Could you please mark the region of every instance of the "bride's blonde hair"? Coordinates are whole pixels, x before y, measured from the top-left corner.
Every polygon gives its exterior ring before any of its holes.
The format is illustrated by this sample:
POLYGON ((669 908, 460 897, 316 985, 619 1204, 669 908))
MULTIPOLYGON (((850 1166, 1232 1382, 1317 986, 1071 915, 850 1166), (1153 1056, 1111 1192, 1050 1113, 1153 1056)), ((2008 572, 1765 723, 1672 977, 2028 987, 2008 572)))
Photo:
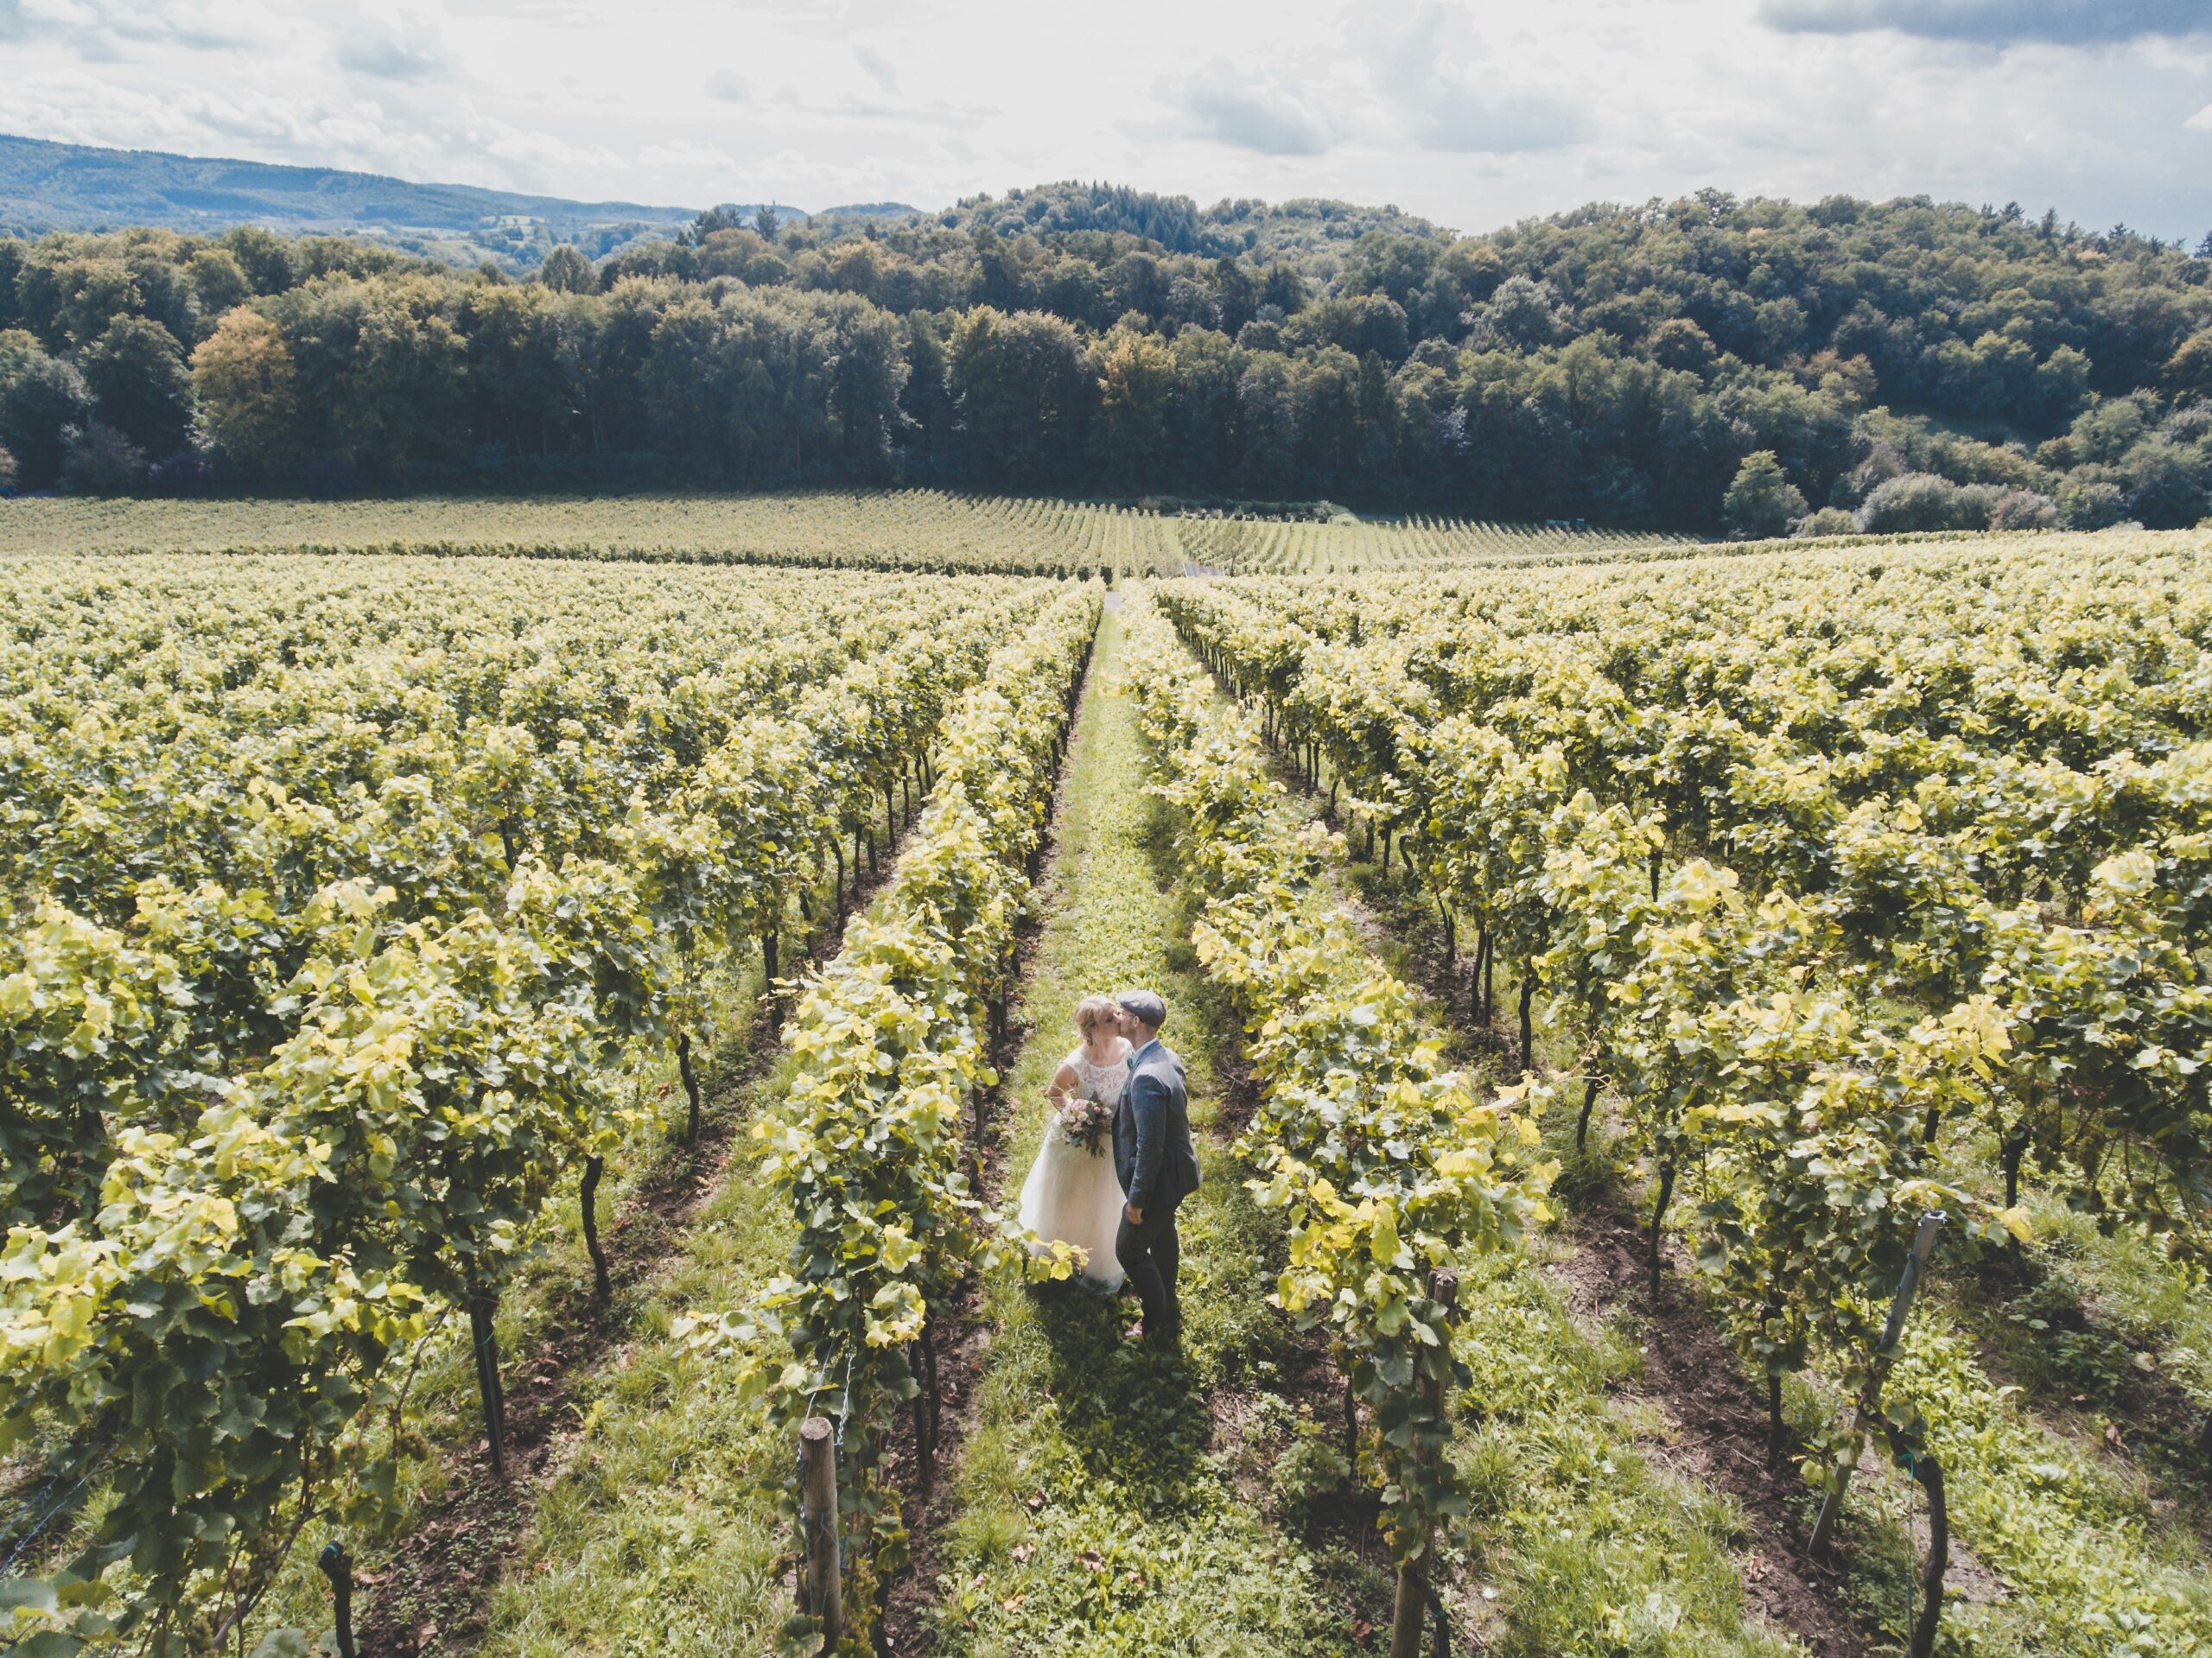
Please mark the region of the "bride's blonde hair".
POLYGON ((1116 1005, 1110 998, 1102 995, 1094 995, 1082 999, 1074 1011, 1074 1021, 1079 1032, 1087 1039, 1100 1022, 1111 1018, 1116 1010, 1116 1005))

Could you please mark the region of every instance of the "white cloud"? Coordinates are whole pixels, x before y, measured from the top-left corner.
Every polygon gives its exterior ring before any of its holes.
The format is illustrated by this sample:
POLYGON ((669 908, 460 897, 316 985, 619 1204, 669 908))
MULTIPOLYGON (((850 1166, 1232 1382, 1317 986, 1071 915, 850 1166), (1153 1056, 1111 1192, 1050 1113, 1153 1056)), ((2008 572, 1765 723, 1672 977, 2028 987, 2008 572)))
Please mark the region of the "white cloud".
POLYGON ((1470 14, 1434 0, 1414 0, 1414 3, 1379 4, 1362 10, 1359 29, 1372 79, 1386 107, 1402 112, 1409 136, 1422 147, 1440 151, 1507 153, 1559 149, 1583 138, 1590 124, 1580 102, 1526 82, 1524 67, 1511 51, 1487 48, 1470 14))
POLYGON ((2202 0, 1760 0, 1759 20, 1778 29, 1840 33, 1887 29, 1925 38, 1966 41, 1999 47, 2030 41, 2080 44, 2132 40, 2145 36, 2212 33, 2212 8, 2202 0))
POLYGON ((0 40, 49 39, 61 43, 86 61, 120 60, 128 47, 193 51, 220 50, 244 44, 243 36, 220 23, 217 7, 204 0, 177 0, 175 4, 147 3, 145 0, 0 0, 0 40))
POLYGON ((552 194, 702 205, 741 192, 815 207, 864 199, 926 205, 1060 177, 1105 178, 1196 197, 1332 195, 1401 206, 1467 230, 1574 206, 1593 196, 1633 200, 1712 186, 1744 194, 1910 194, 2021 204, 2101 226, 2118 219, 2193 241, 2205 231, 2205 140, 2212 118, 2212 36, 2178 27, 2212 10, 2212 0, 1564 0, 1509 9, 1466 0, 1122 0, 1110 29, 1070 0, 0 0, 0 130, 89 143, 334 165, 552 194))
POLYGON ((638 153, 638 162, 647 166, 660 168, 734 172, 741 164, 721 147, 684 140, 649 145, 638 153))
POLYGON ((622 166, 622 157, 604 145, 576 143, 538 128, 515 124, 500 118, 474 113, 462 124, 460 134, 470 148, 512 165, 516 175, 537 177, 588 176, 622 166))
POLYGON ((898 77, 895 68, 881 54, 864 44, 856 44, 852 48, 854 59, 881 90, 886 94, 896 94, 899 90, 898 77))
POLYGON ((340 67, 374 79, 406 82, 427 80, 437 76, 446 68, 442 59, 434 52, 386 31, 368 29, 348 33, 336 42, 334 56, 340 67))
POLYGON ((1270 72, 1242 68, 1217 57, 1196 73, 1161 82, 1160 99, 1185 118, 1192 132, 1214 142, 1269 156, 1310 156, 1323 154, 1333 142, 1330 121, 1300 91, 1270 72))

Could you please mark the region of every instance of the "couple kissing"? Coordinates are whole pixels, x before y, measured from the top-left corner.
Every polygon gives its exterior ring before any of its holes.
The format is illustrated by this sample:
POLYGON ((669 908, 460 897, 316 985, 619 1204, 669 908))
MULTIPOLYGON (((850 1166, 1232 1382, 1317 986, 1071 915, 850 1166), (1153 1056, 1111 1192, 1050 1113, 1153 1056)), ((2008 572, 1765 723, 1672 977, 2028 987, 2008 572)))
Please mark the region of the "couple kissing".
POLYGON ((1081 1041, 1057 1069, 1045 1096, 1052 1120, 1020 1194, 1020 1223, 1046 1244, 1059 1242, 1083 1248, 1089 1258, 1077 1282, 1102 1296, 1132 1287, 1142 1305, 1142 1324, 1129 1332, 1166 1347, 1179 1339, 1178 1204, 1200 1184, 1190 1128, 1184 1062, 1158 1038, 1168 1012, 1160 995, 1137 988, 1111 997, 1087 996, 1074 1011, 1081 1041))

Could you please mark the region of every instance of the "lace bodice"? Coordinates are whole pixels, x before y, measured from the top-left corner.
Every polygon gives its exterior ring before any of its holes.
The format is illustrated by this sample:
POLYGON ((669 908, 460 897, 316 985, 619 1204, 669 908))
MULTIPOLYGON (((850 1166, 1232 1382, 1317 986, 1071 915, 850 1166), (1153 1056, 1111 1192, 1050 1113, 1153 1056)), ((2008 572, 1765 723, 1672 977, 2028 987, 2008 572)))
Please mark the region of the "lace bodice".
POLYGON ((1118 1100, 1128 1077, 1128 1061, 1126 1058, 1102 1066, 1091 1062, 1080 1045, 1067 1057, 1065 1063, 1074 1070, 1078 1080, 1076 1096, 1113 1106, 1118 1100))

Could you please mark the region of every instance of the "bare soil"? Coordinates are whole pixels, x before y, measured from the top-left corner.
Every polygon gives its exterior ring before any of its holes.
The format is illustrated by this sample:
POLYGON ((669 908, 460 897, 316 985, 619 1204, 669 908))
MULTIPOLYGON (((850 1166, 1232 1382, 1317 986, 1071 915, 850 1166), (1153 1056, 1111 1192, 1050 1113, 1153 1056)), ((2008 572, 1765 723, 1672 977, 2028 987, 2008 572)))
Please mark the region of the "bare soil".
POLYGON ((1793 1635, 1821 1658, 1846 1658, 1867 1651, 1866 1640, 1848 1611, 1843 1589, 1851 1565, 1847 1549, 1830 1563, 1814 1562, 1805 1553, 1809 1528, 1783 1497, 1796 1488, 1789 1464, 1770 1470, 1765 1458, 1767 1407, 1693 1295, 1676 1278, 1670 1254, 1656 1301, 1650 1294, 1641 1222, 1611 1197, 1587 1199, 1564 1229, 1569 1252, 1549 1268, 1578 1320, 1594 1326, 1624 1311, 1636 1317, 1644 1354, 1640 1374, 1617 1391, 1656 1407, 1671 1432, 1640 1442, 1652 1461, 1703 1487, 1726 1492, 1749 1522, 1743 1571, 1746 1595, 1769 1624, 1793 1635))

